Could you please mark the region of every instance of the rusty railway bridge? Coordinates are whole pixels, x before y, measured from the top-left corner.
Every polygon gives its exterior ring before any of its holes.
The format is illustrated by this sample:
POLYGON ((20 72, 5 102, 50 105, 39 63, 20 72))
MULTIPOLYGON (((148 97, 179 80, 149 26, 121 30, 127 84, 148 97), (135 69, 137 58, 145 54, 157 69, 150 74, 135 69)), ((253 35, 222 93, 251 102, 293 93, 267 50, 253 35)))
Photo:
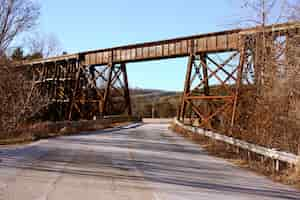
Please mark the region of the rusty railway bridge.
MULTIPOLYGON (((299 34, 299 23, 289 23, 269 26, 264 28, 258 27, 247 29, 239 29, 165 40, 117 47, 84 52, 56 57, 25 62, 21 65, 30 68, 35 86, 44 92, 50 99, 51 105, 64 120, 83 119, 91 119, 96 116, 101 117, 116 114, 132 115, 132 113, 126 68, 126 63, 184 57, 188 57, 187 69, 185 77, 184 88, 181 103, 178 107, 178 113, 177 118, 184 121, 184 118, 197 119, 200 126, 211 123, 212 119, 223 113, 229 118, 232 126, 234 123, 240 88, 244 84, 252 85, 251 74, 256 72, 257 64, 260 51, 259 46, 264 38, 272 42, 278 37, 285 37, 287 41, 299 34), (216 85, 222 89, 217 91, 213 89, 216 85), (219 60, 213 57, 218 54, 219 60), (265 37, 271 33, 273 37, 265 37)), ((148 77, 154 79, 156 77, 148 77)))

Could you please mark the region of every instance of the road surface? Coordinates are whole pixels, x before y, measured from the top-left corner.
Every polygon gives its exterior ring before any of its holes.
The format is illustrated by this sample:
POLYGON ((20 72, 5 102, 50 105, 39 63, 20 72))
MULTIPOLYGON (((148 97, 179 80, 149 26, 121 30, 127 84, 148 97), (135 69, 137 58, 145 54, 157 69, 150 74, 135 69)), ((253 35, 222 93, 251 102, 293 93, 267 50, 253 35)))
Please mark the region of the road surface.
POLYGON ((132 125, 73 136, 60 137, 41 141, 27 145, 23 145, 15 147, 0 147, 0 200, 87 200, 94 199, 113 200, 178 200, 203 199, 207 200, 248 199, 300 199, 300 193, 286 186, 271 181, 266 178, 239 168, 224 160, 210 156, 197 145, 168 130, 166 124, 134 124, 132 125))

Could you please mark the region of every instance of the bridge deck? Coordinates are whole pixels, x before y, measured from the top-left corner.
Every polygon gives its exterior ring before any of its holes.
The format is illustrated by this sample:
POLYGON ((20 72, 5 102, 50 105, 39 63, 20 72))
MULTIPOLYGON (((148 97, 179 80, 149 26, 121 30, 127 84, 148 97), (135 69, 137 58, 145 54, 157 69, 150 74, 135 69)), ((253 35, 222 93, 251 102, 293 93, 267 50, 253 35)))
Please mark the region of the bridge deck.
MULTIPOLYGON (((254 34, 262 29, 257 28, 245 29, 239 29, 192 36, 152 42, 110 48, 84 52, 45 59, 35 60, 24 64, 38 64, 46 62, 54 62, 72 59, 79 59, 83 65, 106 65, 111 62, 116 63, 141 61, 162 59, 187 56, 192 52, 198 53, 205 52, 207 53, 212 52, 221 52, 239 50, 240 35, 254 34)), ((289 24, 281 24, 270 26, 265 29, 268 31, 286 31, 292 29, 297 29, 300 27, 298 23, 289 24)))

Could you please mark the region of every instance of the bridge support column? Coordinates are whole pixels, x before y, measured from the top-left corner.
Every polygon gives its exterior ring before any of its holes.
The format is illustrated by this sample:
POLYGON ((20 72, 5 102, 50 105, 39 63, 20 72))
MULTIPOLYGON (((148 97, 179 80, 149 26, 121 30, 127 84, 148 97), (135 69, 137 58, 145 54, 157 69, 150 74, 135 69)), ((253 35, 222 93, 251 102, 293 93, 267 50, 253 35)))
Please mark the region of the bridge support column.
POLYGON ((205 53, 201 53, 203 54, 200 54, 201 63, 203 63, 202 70, 203 68, 203 74, 204 86, 203 91, 204 89, 204 95, 207 96, 209 95, 209 83, 208 74, 208 70, 206 66, 207 66, 207 54, 205 53))
POLYGON ((127 113, 130 117, 132 114, 132 110, 131 105, 130 94, 128 81, 128 77, 127 72, 126 65, 127 64, 123 63, 121 65, 121 70, 123 74, 124 82, 124 92, 125 104, 127 109, 127 113))
POLYGON ((74 69, 72 69, 73 75, 75 74, 75 77, 71 77, 74 78, 74 82, 75 82, 71 90, 71 98, 69 100, 70 105, 68 117, 68 120, 72 121, 72 115, 74 107, 76 107, 76 97, 80 86, 80 78, 82 67, 80 64, 79 60, 77 60, 75 64, 74 69))
POLYGON ((189 92, 190 92, 190 82, 192 70, 193 66, 194 56, 192 53, 189 57, 188 62, 186 75, 185 80, 184 86, 184 90, 181 101, 181 105, 179 109, 180 109, 178 113, 177 119, 180 120, 184 121, 186 110, 187 103, 186 98, 187 97, 189 92))
MULTIPOLYGON (((214 57, 215 55, 209 55, 204 52, 199 55, 195 54, 191 54, 189 57, 181 104, 177 116, 178 120, 185 122, 185 118, 190 118, 189 122, 193 125, 208 129, 221 128, 227 128, 233 125, 235 118, 235 114, 237 107, 237 103, 242 77, 244 61, 244 50, 242 49, 238 51, 227 53, 227 59, 222 60, 222 63, 218 63, 218 57, 214 57), (235 62, 239 57, 239 63, 235 62), (191 116, 187 116, 188 113, 191 116)), ((226 57, 223 54, 222 57, 226 57)))
POLYGON ((125 114, 125 113, 130 116, 132 113, 129 88, 127 72, 125 63, 120 63, 122 64, 113 64, 109 67, 109 71, 108 78, 106 83, 106 87, 104 95, 104 101, 102 109, 103 114, 106 115, 125 114))
POLYGON ((105 93, 104 94, 104 98, 102 106, 102 113, 103 115, 107 115, 108 113, 108 104, 110 92, 111 83, 112 81, 112 77, 114 69, 114 64, 110 63, 108 67, 109 67, 108 77, 106 85, 105 93))

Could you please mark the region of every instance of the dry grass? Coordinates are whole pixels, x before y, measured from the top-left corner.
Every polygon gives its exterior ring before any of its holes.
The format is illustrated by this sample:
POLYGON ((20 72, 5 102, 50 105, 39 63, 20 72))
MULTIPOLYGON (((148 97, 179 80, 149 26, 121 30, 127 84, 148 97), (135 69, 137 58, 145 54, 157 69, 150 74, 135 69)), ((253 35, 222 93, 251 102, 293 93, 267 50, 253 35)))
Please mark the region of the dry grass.
MULTIPOLYGON (((300 123, 295 116, 290 113, 297 108, 292 105, 292 104, 290 99, 286 96, 273 96, 271 100, 264 98, 256 97, 255 92, 244 92, 241 94, 237 116, 235 127, 230 136, 270 148, 274 148, 297 154, 300 142, 300 137, 299 133, 300 129, 300 123)), ((295 95, 293 98, 299 101, 300 97, 295 95)))
POLYGON ((125 122, 119 121, 121 122, 103 123, 99 123, 99 121, 95 121, 93 126, 88 126, 92 121, 85 121, 80 123, 79 122, 80 126, 73 126, 71 122, 65 122, 65 125, 57 126, 53 122, 49 127, 49 122, 45 123, 38 123, 27 127, 23 127, 23 129, 20 129, 16 132, 8 134, 4 137, 4 134, 1 134, 2 138, 0 138, 0 145, 5 145, 18 144, 27 143, 38 140, 48 138, 60 136, 65 135, 73 135, 88 131, 93 131, 127 125, 133 122, 125 122))

